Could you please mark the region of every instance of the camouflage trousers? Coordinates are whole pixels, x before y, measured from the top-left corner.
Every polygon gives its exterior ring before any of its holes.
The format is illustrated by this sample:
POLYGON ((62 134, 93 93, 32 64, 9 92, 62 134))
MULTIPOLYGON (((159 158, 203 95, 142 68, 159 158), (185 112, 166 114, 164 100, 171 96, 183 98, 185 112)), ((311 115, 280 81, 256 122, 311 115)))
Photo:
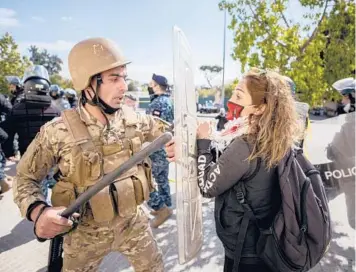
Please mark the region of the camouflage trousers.
POLYGON ((157 184, 158 190, 150 193, 150 198, 148 202, 146 203, 150 206, 149 207, 155 210, 161 209, 165 204, 168 208, 172 206, 172 202, 171 198, 169 182, 168 178, 169 172, 169 167, 168 163, 161 165, 160 165, 154 161, 153 164, 152 169, 152 173, 155 180, 157 184))
POLYGON ((0 152, 0 180, 4 180, 6 176, 5 173, 6 158, 4 153, 1 150, 0 152))
POLYGON ((150 228, 148 218, 144 213, 142 209, 138 208, 136 214, 129 218, 124 218, 117 216, 111 223, 98 223, 94 222, 91 215, 86 215, 75 230, 64 237, 64 248, 63 272, 88 272, 97 271, 100 264, 103 259, 108 253, 116 251, 126 256, 136 272, 163 272, 164 268, 162 254, 154 238, 150 228))

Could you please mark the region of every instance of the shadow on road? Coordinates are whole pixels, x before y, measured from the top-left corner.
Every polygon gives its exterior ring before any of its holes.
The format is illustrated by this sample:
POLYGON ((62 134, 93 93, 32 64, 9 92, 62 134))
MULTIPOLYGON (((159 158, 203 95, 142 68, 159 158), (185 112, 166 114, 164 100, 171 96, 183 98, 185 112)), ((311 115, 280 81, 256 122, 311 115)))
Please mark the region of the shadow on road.
POLYGON ((30 222, 24 219, 19 223, 12 229, 10 234, 0 237, 0 253, 7 251, 27 243, 35 239, 35 237, 33 233, 33 223, 30 222))

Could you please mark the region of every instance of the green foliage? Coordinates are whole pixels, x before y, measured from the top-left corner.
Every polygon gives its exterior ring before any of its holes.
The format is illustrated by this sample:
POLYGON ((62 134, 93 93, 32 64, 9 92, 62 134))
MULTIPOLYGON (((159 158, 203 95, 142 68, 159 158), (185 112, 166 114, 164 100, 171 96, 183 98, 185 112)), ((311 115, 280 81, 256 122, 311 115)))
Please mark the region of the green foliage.
POLYGON ((27 67, 31 65, 30 61, 25 57, 21 56, 18 50, 18 46, 15 42, 13 38, 9 33, 5 33, 0 39, 0 92, 5 93, 9 93, 8 87, 8 83, 5 77, 10 75, 17 76, 22 78, 24 71, 27 67))
POLYGON ((226 98, 230 98, 238 82, 236 79, 235 81, 229 84, 225 85, 225 96, 226 98))
POLYGON ((205 98, 210 96, 214 96, 216 93, 216 89, 200 89, 199 91, 198 89, 199 97, 205 98))
POLYGON ((140 84, 138 81, 130 80, 128 86, 128 92, 137 91, 140 84))
POLYGON ((219 4, 220 9, 226 9, 232 17, 229 28, 234 31, 234 48, 232 54, 233 59, 241 61, 243 73, 250 67, 256 67, 274 69, 278 69, 280 73, 289 76, 296 82, 297 90, 301 93, 300 98, 313 106, 321 103, 323 99, 332 99, 336 94, 330 85, 338 79, 353 76, 355 68, 355 6, 353 1, 307 0, 299 0, 299 4, 308 9, 307 13, 303 14, 303 18, 309 22, 302 24, 288 19, 286 15, 288 0, 265 1, 255 0, 245 0, 227 1, 223 0, 219 4))
POLYGON ((39 52, 39 48, 35 46, 30 46, 29 51, 31 55, 30 59, 34 64, 39 65, 43 65, 48 71, 49 75, 59 74, 62 70, 61 66, 63 63, 61 59, 56 55, 52 55, 45 49, 39 52))
POLYGON ((64 89, 70 88, 73 89, 73 85, 71 80, 63 78, 63 77, 58 74, 55 74, 50 76, 50 80, 52 85, 57 85, 64 89))

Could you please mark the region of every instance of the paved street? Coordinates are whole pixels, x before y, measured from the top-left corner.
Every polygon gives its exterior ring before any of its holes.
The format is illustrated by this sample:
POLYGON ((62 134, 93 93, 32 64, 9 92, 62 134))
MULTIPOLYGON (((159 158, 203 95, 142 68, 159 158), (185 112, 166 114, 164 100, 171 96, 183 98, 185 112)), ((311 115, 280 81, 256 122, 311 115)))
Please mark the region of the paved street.
MULTIPOLYGON (((40 243, 36 241, 32 233, 33 229, 32 223, 27 222, 20 217, 19 212, 12 199, 12 190, 3 195, 0 201, 0 215, 1 219, 0 230, 0 272, 33 272, 46 271, 46 266, 49 243, 40 243)), ((218 272, 222 271, 224 254, 221 244, 215 233, 213 213, 213 207, 214 203, 212 201, 203 204, 204 230, 204 244, 200 255, 194 260, 184 265, 179 265, 178 260, 176 244, 176 230, 175 215, 162 226, 159 230, 155 231, 155 235, 162 250, 163 251, 166 271, 201 271, 218 272)), ((332 198, 329 202, 333 221, 333 240, 330 248, 326 256, 322 261, 312 272, 335 272, 342 271, 346 272, 355 271, 355 238, 354 231, 348 226, 347 219, 344 195, 340 194, 332 198)), ((125 259, 117 253, 113 253, 106 257, 99 270, 105 272, 122 271, 133 271, 125 259)), ((15 164, 8 164, 6 170, 8 175, 13 175, 15 164)), ((323 134, 318 128, 318 123, 316 120, 313 124, 313 131, 323 134)), ((170 171, 171 179, 174 179, 174 165, 172 165, 170 171)), ((171 183, 173 197, 175 197, 175 183, 171 183)))

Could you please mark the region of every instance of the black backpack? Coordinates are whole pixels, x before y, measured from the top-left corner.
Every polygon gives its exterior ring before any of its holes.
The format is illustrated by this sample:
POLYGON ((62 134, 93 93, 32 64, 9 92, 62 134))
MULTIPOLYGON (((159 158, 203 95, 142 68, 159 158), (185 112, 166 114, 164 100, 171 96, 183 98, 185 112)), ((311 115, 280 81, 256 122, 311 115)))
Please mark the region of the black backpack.
MULTIPOLYGON (((328 248, 331 238, 331 223, 328 205, 327 198, 320 174, 310 162, 305 158, 301 149, 291 150, 278 165, 278 173, 281 196, 281 205, 279 211, 275 216, 269 229, 260 229, 260 234, 257 245, 257 255, 269 266, 272 271, 281 272, 301 272, 309 270, 319 263, 328 248)), ((245 237, 250 220, 252 220, 258 224, 253 211, 245 199, 246 192, 244 184, 246 181, 238 183, 235 187, 237 197, 244 210, 244 215, 241 224, 234 256, 234 267, 233 271, 237 272, 241 257, 245 237)), ((252 176, 256 175, 259 170, 257 166, 252 176)))

